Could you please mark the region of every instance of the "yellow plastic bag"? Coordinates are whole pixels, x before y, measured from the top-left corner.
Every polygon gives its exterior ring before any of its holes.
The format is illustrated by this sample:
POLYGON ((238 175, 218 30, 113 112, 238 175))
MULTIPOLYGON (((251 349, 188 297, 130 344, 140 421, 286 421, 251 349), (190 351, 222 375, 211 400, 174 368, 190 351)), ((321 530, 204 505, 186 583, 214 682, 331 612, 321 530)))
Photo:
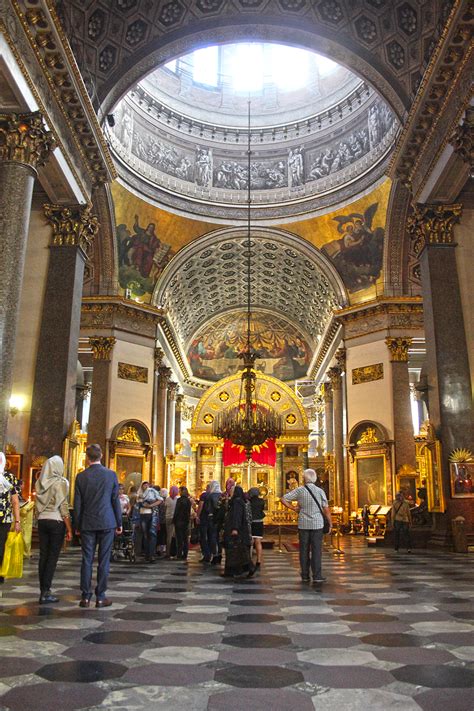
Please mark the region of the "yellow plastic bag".
POLYGON ((30 558, 31 554, 31 550, 32 528, 33 524, 34 502, 31 501, 21 506, 20 511, 21 529, 24 546, 24 557, 30 558))
POLYGON ((23 538, 21 532, 9 532, 7 538, 2 566, 0 572, 0 576, 7 578, 21 578, 23 574, 23 553, 24 549, 23 538))

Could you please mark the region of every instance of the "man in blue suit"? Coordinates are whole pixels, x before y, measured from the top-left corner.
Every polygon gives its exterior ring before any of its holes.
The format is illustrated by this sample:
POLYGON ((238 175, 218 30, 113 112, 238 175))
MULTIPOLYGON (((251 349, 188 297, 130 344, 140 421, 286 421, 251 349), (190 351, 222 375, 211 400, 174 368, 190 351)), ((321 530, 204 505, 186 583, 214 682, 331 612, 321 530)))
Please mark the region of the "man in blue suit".
POLYGON ((81 537, 82 555, 81 578, 81 588, 82 594, 79 606, 88 609, 92 595, 92 579, 93 561, 96 547, 98 546, 97 584, 95 590, 97 608, 109 607, 113 602, 106 597, 107 583, 109 574, 111 551, 115 533, 122 534, 122 516, 119 498, 119 487, 116 473, 101 464, 102 450, 98 444, 90 444, 86 450, 87 468, 77 475, 75 484, 74 511, 75 526, 81 537))

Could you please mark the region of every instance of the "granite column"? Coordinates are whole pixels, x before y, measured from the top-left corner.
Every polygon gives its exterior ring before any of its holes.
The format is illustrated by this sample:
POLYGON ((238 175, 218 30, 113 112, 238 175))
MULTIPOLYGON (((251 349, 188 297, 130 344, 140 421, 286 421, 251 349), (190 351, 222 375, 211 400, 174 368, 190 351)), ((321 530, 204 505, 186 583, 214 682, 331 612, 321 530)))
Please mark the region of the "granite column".
POLYGON ((44 208, 45 214, 53 229, 39 340, 31 409, 28 450, 31 458, 61 453, 63 441, 76 415, 76 404, 77 366, 84 269, 91 243, 99 227, 97 218, 91 214, 90 206, 76 206, 70 207, 46 204, 44 208))
POLYGON ((331 382, 331 386, 333 394, 333 415, 334 449, 335 475, 335 505, 343 507, 345 514, 348 510, 349 504, 349 491, 345 492, 344 481, 344 460, 343 437, 343 401, 342 378, 342 370, 340 366, 334 366, 329 369, 328 374, 331 382))
POLYGON ((16 337, 19 313, 20 297, 22 285, 33 190, 37 167, 44 163, 53 147, 54 142, 51 133, 46 131, 40 112, 21 114, 0 114, 0 231, 2 246, 2 253, 0 263, 0 350, 1 356, 0 379, 0 449, 4 448, 12 384, 16 337))
POLYGON ((158 384, 156 408, 157 426, 153 444, 155 455, 155 476, 154 483, 162 487, 165 486, 165 449, 166 417, 168 382, 171 375, 171 369, 165 366, 161 365, 158 370, 158 384))
POLYGON ((93 352, 93 365, 91 399, 88 429, 88 444, 96 443, 101 446, 103 453, 103 462, 106 466, 106 456, 107 426, 110 387, 111 369, 111 358, 113 347, 116 341, 115 337, 94 337, 89 339, 90 344, 93 352))
POLYGON ((168 384, 166 410, 166 454, 174 455, 174 447, 175 443, 174 436, 175 412, 175 399, 178 383, 170 381, 168 384))
POLYGON ((411 412, 409 375, 408 369, 409 349, 412 342, 412 338, 398 337, 388 337, 385 341, 390 353, 392 372, 392 388, 393 410, 395 471, 399 470, 401 466, 406 464, 415 468, 416 463, 413 424, 411 412))
POLYGON ((177 394, 175 401, 175 409, 174 432, 174 437, 175 445, 181 445, 181 439, 182 417, 182 406, 184 398, 184 394, 177 394))

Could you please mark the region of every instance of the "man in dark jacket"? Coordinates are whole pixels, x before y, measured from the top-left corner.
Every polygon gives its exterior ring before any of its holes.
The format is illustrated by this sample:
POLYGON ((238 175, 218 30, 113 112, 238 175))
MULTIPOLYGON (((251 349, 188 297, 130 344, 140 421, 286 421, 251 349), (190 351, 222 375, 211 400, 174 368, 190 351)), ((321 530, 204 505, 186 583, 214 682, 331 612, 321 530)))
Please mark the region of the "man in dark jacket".
POLYGON ((81 588, 82 594, 79 606, 83 608, 89 608, 92 595, 92 573, 95 550, 98 545, 97 584, 95 590, 97 608, 109 607, 113 603, 106 597, 107 583, 110 565, 110 557, 115 533, 122 534, 122 516, 119 495, 119 488, 116 473, 101 464, 102 451, 98 444, 90 444, 86 450, 87 468, 77 475, 75 484, 74 511, 75 526, 81 537, 82 555, 81 578, 81 588))

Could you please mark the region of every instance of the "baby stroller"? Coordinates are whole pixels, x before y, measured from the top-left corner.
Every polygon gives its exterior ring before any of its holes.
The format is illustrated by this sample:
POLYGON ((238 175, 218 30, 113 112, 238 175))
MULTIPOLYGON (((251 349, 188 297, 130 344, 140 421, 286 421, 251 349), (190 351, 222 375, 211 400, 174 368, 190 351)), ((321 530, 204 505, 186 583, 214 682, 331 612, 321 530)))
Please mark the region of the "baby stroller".
POLYGON ((122 516, 122 533, 115 536, 112 550, 111 559, 113 561, 124 559, 128 560, 133 564, 136 560, 133 531, 133 525, 128 516, 122 516))

